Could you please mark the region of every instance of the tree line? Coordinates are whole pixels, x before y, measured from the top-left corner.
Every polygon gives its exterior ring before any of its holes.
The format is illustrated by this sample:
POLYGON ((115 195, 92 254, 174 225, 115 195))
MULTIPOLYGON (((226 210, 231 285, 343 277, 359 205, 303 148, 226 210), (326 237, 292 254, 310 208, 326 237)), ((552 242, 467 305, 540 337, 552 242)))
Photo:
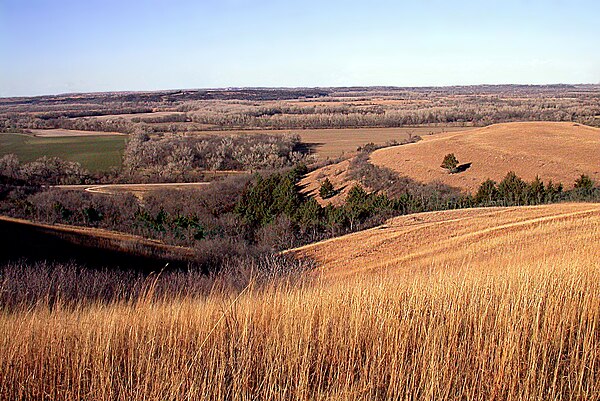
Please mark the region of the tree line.
POLYGON ((179 134, 154 136, 141 132, 132 135, 126 145, 123 163, 123 175, 126 180, 141 181, 184 181, 195 178, 206 170, 217 171, 245 170, 249 171, 282 169, 307 160, 308 156, 306 148, 302 146, 299 136, 290 134, 282 135, 239 135, 197 136, 179 134))
POLYGON ((596 126, 600 125, 600 99, 595 86, 575 87, 550 86, 544 87, 507 87, 436 88, 332 88, 320 91, 290 91, 282 90, 275 97, 273 91, 254 91, 251 96, 247 91, 229 91, 224 95, 188 96, 184 93, 146 96, 142 94, 131 94, 124 97, 99 96, 85 103, 78 97, 58 99, 34 99, 27 102, 0 102, 0 131, 9 132, 30 129, 54 128, 131 133, 142 127, 148 132, 186 132, 202 130, 245 129, 255 128, 283 129, 370 127, 396 127, 427 124, 480 125, 516 121, 569 121, 596 126), (154 111, 166 111, 174 114, 123 118, 119 114, 150 113, 154 111), (307 98, 318 98, 318 102, 307 101, 307 98))

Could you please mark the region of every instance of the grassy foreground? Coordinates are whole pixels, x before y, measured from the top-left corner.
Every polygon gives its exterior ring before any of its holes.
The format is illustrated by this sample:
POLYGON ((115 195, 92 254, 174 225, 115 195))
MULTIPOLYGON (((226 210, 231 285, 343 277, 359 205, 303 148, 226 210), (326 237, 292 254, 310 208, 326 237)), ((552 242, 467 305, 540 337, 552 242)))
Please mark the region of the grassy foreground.
POLYGON ((107 135, 72 137, 37 137, 20 134, 11 134, 1 133, 0 138, 0 156, 11 153, 16 154, 22 162, 29 162, 43 156, 56 157, 71 161, 78 162, 85 168, 93 172, 106 171, 113 167, 120 167, 127 136, 118 135, 112 136, 107 135))
POLYGON ((600 253, 589 246, 577 260, 566 253, 527 264, 510 265, 464 266, 445 270, 442 265, 421 273, 368 275, 351 280, 321 281, 291 286, 277 284, 262 290, 248 287, 238 296, 215 293, 204 298, 153 298, 151 292, 142 301, 64 307, 40 302, 36 307, 5 311, 0 316, 0 399, 104 400, 265 399, 337 400, 376 399, 473 400, 511 400, 599 399, 600 387, 600 253))

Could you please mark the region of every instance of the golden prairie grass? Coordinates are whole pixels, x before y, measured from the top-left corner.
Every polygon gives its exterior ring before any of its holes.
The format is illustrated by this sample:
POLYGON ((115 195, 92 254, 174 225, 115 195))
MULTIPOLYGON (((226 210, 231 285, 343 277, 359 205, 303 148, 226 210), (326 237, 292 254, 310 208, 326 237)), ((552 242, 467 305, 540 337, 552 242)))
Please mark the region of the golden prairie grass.
POLYGON ((538 175, 545 181, 561 182, 569 188, 580 174, 588 174, 596 181, 600 180, 600 129, 572 123, 544 122, 522 122, 499 124, 459 133, 449 133, 426 137, 422 141, 412 144, 378 150, 372 154, 370 160, 373 164, 388 168, 421 182, 439 181, 448 185, 475 192, 479 185, 488 178, 499 182, 511 169, 524 179, 530 181, 538 175), (454 153, 461 163, 472 163, 471 167, 459 174, 449 174, 439 166, 447 153, 454 153))
POLYGON ((480 265, 510 263, 518 260, 525 264, 532 263, 543 257, 572 252, 575 257, 588 252, 587 247, 596 247, 600 238, 600 203, 564 203, 550 205, 519 207, 500 207, 464 209, 413 214, 392 218, 381 226, 312 244, 288 251, 302 257, 309 257, 317 261, 325 275, 333 278, 379 271, 392 272, 416 271, 430 268, 432 264, 453 266, 468 263, 476 266, 480 265))
MULTIPOLYGON (((150 296, 138 302, 119 302, 66 308, 57 303, 51 308, 42 302, 35 308, 5 312, 0 316, 0 399, 105 400, 229 400, 233 399, 368 400, 378 399, 431 400, 519 400, 598 399, 600 395, 600 258, 598 225, 574 244, 568 240, 577 224, 576 217, 514 226, 527 231, 550 225, 554 231, 552 242, 530 241, 520 246, 498 248, 494 258, 480 258, 466 250, 462 258, 429 258, 428 262, 421 261, 418 269, 400 268, 411 263, 400 260, 396 269, 371 269, 369 274, 334 276, 327 274, 305 283, 292 286, 280 283, 261 289, 250 286, 238 295, 213 294, 202 298, 154 299, 150 296)), ((497 237, 518 235, 516 231, 500 231, 497 237)), ((428 219, 439 222, 445 218, 438 214, 428 219)), ((555 213, 564 214, 561 204, 555 213)))

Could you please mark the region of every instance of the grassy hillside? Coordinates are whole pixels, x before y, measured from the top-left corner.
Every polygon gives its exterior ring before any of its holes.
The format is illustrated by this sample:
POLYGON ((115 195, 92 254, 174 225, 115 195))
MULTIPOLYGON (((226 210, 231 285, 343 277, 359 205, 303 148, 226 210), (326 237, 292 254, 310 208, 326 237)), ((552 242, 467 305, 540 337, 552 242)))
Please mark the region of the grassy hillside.
POLYGON ((413 214, 394 218, 382 226, 313 244, 290 251, 302 257, 310 257, 316 259, 325 275, 335 277, 384 271, 403 273, 436 268, 453 269, 462 267, 465 263, 478 266, 494 266, 501 269, 504 264, 519 262, 525 264, 534 263, 544 258, 570 254, 572 259, 589 252, 588 248, 600 238, 600 204, 583 204, 571 203, 528 207, 482 208, 413 214))
POLYGON ((43 156, 58 157, 68 160, 78 162, 85 168, 91 171, 105 171, 111 168, 120 166, 125 143, 127 137, 120 135, 111 136, 105 135, 94 136, 66 137, 37 137, 20 134, 12 134, 0 133, 0 156, 6 154, 13 153, 17 155, 21 161, 28 162, 43 156))
POLYGON ((296 252, 315 255, 324 264, 326 274, 295 284, 278 283, 261 288, 250 285, 236 295, 215 291, 205 297, 153 297, 151 290, 141 302, 119 301, 71 307, 40 302, 34 307, 1 311, 0 329, 0 399, 82 399, 109 400, 173 399, 368 400, 378 399, 483 400, 599 399, 600 393, 600 252, 596 246, 600 238, 600 205, 578 205, 571 204, 518 209, 489 209, 416 215, 393 221, 386 227, 303 248, 296 252), (375 274, 329 274, 347 269, 357 273, 367 269, 375 274), (350 265, 346 253, 354 253, 358 264, 350 265), (329 261, 327 253, 340 264, 329 261))
POLYGON ((127 267, 131 264, 139 264, 139 271, 161 270, 167 262, 173 266, 185 267, 193 258, 194 254, 193 250, 188 248, 167 245, 159 241, 147 239, 134 235, 96 228, 72 226, 59 224, 55 225, 43 224, 4 216, 0 216, 0 241, 5 248, 0 256, 0 264, 9 261, 16 261, 22 258, 26 258, 30 261, 54 260, 66 262, 73 261, 95 267, 127 267))
POLYGON ((589 175, 596 181, 600 180, 600 129, 571 123, 528 122, 499 124, 460 133, 450 133, 427 137, 418 143, 378 150, 371 155, 370 162, 376 165, 386 167, 421 182, 439 181, 445 184, 475 192, 481 182, 489 178, 499 182, 511 170, 524 179, 530 182, 537 174, 545 181, 561 182, 567 187, 572 186, 576 178, 583 173, 589 175), (447 153, 454 153, 461 164, 471 163, 470 167, 461 173, 450 174, 440 166, 444 157, 447 153))

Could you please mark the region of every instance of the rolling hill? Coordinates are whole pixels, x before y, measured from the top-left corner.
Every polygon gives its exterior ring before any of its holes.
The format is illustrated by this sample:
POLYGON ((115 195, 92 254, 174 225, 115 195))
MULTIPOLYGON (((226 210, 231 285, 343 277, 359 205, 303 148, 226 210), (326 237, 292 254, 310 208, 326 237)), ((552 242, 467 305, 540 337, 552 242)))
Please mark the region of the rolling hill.
POLYGON ((373 165, 390 168, 400 174, 422 182, 430 182, 437 181, 472 192, 476 191, 481 182, 489 178, 499 182, 510 170, 514 171, 525 180, 532 181, 537 174, 544 181, 562 182, 569 189, 579 175, 586 174, 596 181, 600 181, 600 129, 571 123, 543 122, 521 122, 514 123, 497 124, 469 131, 448 133, 425 137, 417 143, 380 149, 372 153, 370 160, 373 165), (454 153, 461 164, 471 164, 465 171, 451 175, 439 165, 447 153, 454 153))
POLYGON ((310 257, 316 260, 325 276, 336 277, 379 272, 385 273, 394 272, 402 274, 427 271, 459 269, 463 267, 483 269, 496 273, 508 265, 554 264, 552 261, 600 261, 600 251, 597 246, 600 239, 600 204, 583 204, 570 203, 528 207, 482 208, 413 214, 392 219, 382 226, 313 244, 288 251, 300 257, 310 257))
POLYGON ((97 267, 117 267, 138 266, 140 271, 148 271, 161 270, 167 263, 172 267, 185 268, 193 258, 195 252, 190 248, 168 245, 156 240, 147 239, 140 236, 97 228, 83 227, 59 224, 52 225, 3 216, 0 216, 0 240, 3 245, 3 251, 0 255, 0 263, 20 260, 24 258, 30 261, 49 260, 63 262, 77 262, 85 265, 97 267))

